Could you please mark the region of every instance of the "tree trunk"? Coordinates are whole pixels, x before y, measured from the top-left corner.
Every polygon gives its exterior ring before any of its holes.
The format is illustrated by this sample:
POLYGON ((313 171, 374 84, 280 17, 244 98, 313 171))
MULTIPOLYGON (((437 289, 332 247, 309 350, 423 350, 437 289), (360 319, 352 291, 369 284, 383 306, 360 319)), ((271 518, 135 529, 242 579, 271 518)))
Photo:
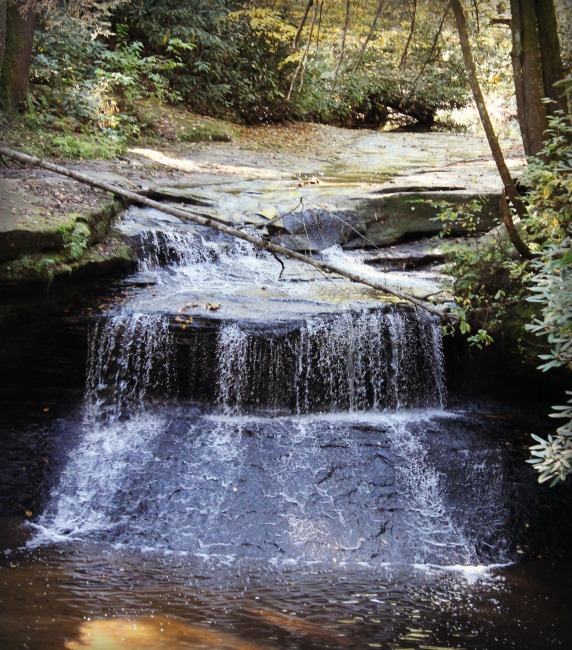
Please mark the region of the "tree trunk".
POLYGON ((541 52, 536 10, 536 4, 544 3, 551 0, 511 0, 511 13, 512 17, 511 26, 513 45, 512 58, 518 118, 525 152, 527 156, 534 156, 543 148, 544 132, 547 126, 545 104, 541 101, 545 94, 541 61, 541 52))
POLYGON ((543 81, 544 95, 554 101, 546 106, 547 113, 552 114, 557 110, 567 111, 567 102, 562 92, 554 88, 554 84, 564 78, 564 70, 562 61, 560 40, 558 34, 558 28, 554 0, 535 0, 536 14, 537 19, 543 81))
POLYGON ((375 15, 370 28, 368 34, 361 47, 355 64, 353 70, 354 74, 356 72, 360 65, 367 49, 367 47, 375 31, 377 24, 387 0, 379 0, 375 15))
POLYGON ((408 35, 402 55, 400 61, 399 66, 399 70, 403 69, 407 60, 409 49, 410 44, 415 31, 417 12, 417 0, 412 0, 412 4, 411 19, 409 31, 408 35))
POLYGON ((314 0, 308 0, 305 10, 293 42, 292 49, 295 50, 297 49, 299 40, 303 29, 307 20, 310 10, 313 4, 314 0))
POLYGON ((345 53, 346 42, 348 31, 350 16, 351 4, 351 0, 346 0, 346 8, 345 19, 343 29, 341 46, 337 64, 335 71, 331 89, 332 96, 336 88, 339 75, 345 53))
MULTIPOLYGON (((469 39, 465 15, 460 0, 451 0, 454 13, 466 71, 471 89, 492 154, 507 195, 521 220, 527 216, 527 211, 518 193, 513 179, 508 168, 486 106, 478 78, 475 64, 469 39)), ((514 225, 508 206, 503 212, 503 220, 512 243, 518 252, 527 259, 532 259, 532 254, 529 248, 522 240, 514 225)))
POLYGON ((6 110, 16 108, 21 105, 27 96, 29 84, 29 74, 32 57, 32 52, 36 13, 35 8, 35 3, 31 3, 26 0, 18 0, 17 2, 9 3, 6 10, 6 28, 5 47, 0 76, 0 102, 6 110))
POLYGON ((6 29, 6 10, 7 0, 0 0, 0 70, 2 69, 2 65, 5 47, 6 29))
POLYGON ((418 73, 412 84, 408 95, 411 97, 428 64, 433 60, 434 53, 435 51, 444 26, 447 15, 451 7, 452 0, 449 0, 435 36, 429 52, 418 73))
MULTIPOLYGON (((294 72, 289 89, 286 97, 287 101, 290 101, 298 75, 300 74, 299 91, 301 90, 303 83, 305 71, 315 24, 318 12, 318 2, 315 3, 312 20, 310 26, 307 40, 303 55, 298 64, 294 72)), ((311 3, 307 5, 310 7, 311 3)))

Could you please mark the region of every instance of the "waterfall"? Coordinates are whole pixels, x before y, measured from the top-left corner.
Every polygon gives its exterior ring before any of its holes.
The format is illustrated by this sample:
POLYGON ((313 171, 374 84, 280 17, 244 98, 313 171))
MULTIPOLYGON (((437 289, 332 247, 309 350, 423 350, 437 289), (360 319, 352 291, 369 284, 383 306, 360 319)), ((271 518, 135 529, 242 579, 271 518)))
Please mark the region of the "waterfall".
POLYGON ((469 456, 449 451, 446 441, 462 428, 459 421, 438 411, 404 411, 400 413, 327 414, 277 418, 210 416, 175 408, 93 428, 73 452, 41 523, 53 539, 64 535, 225 559, 261 559, 275 563, 295 561, 384 563, 483 564, 507 559, 504 532, 508 501, 498 496, 509 491, 494 451, 462 433, 460 439, 472 450, 469 456), (480 480, 464 480, 456 491, 449 488, 460 474, 470 478, 474 463, 490 468, 480 480), (423 433, 429 424, 434 440, 423 433))
POLYGON ((122 312, 99 319, 90 331, 88 364, 83 415, 79 440, 61 474, 57 493, 48 506, 41 520, 49 520, 52 528, 60 534, 73 535, 78 529, 84 534, 113 527, 121 514, 108 509, 121 497, 121 486, 127 477, 146 480, 137 470, 152 458, 152 442, 163 433, 164 423, 161 414, 152 407, 154 397, 172 392, 174 352, 173 342, 167 319, 163 315, 122 312))
POLYGON ((221 328, 218 339, 218 402, 225 414, 238 413, 265 407, 290 408, 297 413, 309 413, 321 411, 356 411, 428 406, 444 406, 445 397, 442 356, 438 324, 411 311, 375 309, 356 312, 348 311, 337 315, 309 318, 293 333, 259 331, 233 322, 221 328))
POLYGON ((193 233, 182 232, 174 228, 162 228, 161 230, 153 229, 147 231, 142 235, 139 246, 138 265, 140 271, 148 271, 166 266, 187 266, 197 264, 211 263, 217 259, 218 255, 216 247, 207 245, 199 236, 193 233))
POLYGON ((89 340, 89 350, 85 400, 87 418, 106 417, 112 421, 140 409, 152 395, 158 392, 170 394, 173 384, 174 344, 167 317, 159 314, 122 312, 98 320, 91 329, 89 340))
POLYGON ((67 454, 39 526, 48 539, 71 537, 183 552, 207 557, 260 559, 271 562, 364 562, 375 565, 385 562, 443 564, 497 562, 508 557, 504 537, 510 493, 497 452, 456 418, 444 412, 445 396, 440 324, 409 307, 371 302, 333 308, 309 300, 310 312, 269 319, 211 317, 207 330, 217 341, 200 339, 201 324, 180 328, 180 286, 232 287, 236 276, 250 285, 276 277, 276 262, 247 248, 216 246, 193 236, 177 236, 167 231, 150 235, 141 269, 157 273, 161 303, 177 307, 153 310, 150 292, 138 304, 134 299, 99 318, 91 329, 82 429, 69 436, 67 454), (170 264, 164 275, 157 264, 170 264))
MULTIPOLYGON (((307 319, 299 328, 257 329, 248 324, 228 323, 220 325, 216 350, 218 416, 164 399, 175 394, 177 369, 173 335, 166 316, 122 311, 103 318, 92 327, 82 430, 39 524, 53 537, 72 536, 228 558, 245 557, 290 561, 475 563, 499 558, 506 505, 501 501, 472 520, 483 487, 475 480, 454 495, 446 488, 448 467, 437 467, 430 450, 434 445, 445 455, 451 430, 459 427, 459 421, 441 411, 443 396, 442 358, 437 324, 411 311, 373 309, 307 319), (287 412, 290 403, 290 414, 267 417, 268 410, 287 412), (430 421, 436 435, 426 433, 430 421)), ((494 471, 487 489, 504 489, 498 462, 486 447, 477 447, 471 456, 452 460, 452 467, 461 463, 468 476, 479 454, 494 471)))

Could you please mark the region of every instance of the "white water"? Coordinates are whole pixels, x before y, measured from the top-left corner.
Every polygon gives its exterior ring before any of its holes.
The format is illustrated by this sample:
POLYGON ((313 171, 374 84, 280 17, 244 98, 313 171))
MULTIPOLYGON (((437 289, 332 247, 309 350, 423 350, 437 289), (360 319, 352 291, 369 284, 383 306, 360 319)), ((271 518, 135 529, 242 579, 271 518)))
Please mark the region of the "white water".
POLYGON ((327 278, 311 276, 289 265, 284 273, 275 259, 173 231, 160 234, 161 226, 149 238, 151 244, 126 305, 100 318, 91 341, 90 374, 83 411, 59 420, 61 465, 54 466, 55 486, 34 542, 43 548, 28 550, 11 547, 1 555, 3 619, 0 647, 39 650, 153 647, 270 650, 397 648, 535 649, 572 647, 568 604, 569 566, 531 561, 500 570, 520 543, 528 557, 533 557, 525 527, 562 526, 562 509, 527 518, 538 491, 525 486, 513 448, 504 445, 516 427, 526 430, 530 422, 484 411, 453 414, 440 409, 443 397, 440 363, 422 363, 425 395, 415 404, 420 374, 406 351, 419 347, 425 360, 441 359, 439 328, 415 325, 414 315, 388 310, 368 291, 327 278), (191 351, 195 358, 194 387, 218 372, 218 384, 208 404, 181 400, 183 365, 191 351), (223 323, 206 348, 189 333, 206 315, 223 323), (215 302, 222 307, 210 315, 203 304, 215 302))
POLYGON ((103 417, 113 422, 132 413, 137 413, 156 390, 160 388, 164 394, 172 391, 174 378, 174 342, 169 327, 169 319, 159 314, 147 313, 136 313, 126 310, 97 321, 90 332, 89 347, 89 360, 85 396, 85 421, 89 423, 103 417))
MULTIPOLYGON (((155 275, 154 289, 140 295, 96 323, 92 331, 83 421, 39 525, 43 539, 79 538, 207 556, 260 559, 272 562, 365 563, 376 567, 388 562, 434 565, 475 565, 506 560, 502 538, 507 506, 502 499, 474 514, 485 482, 488 490, 501 489, 504 479, 492 450, 475 442, 459 420, 443 412, 445 394, 439 325, 411 310, 365 302, 332 309, 321 303, 324 314, 297 308, 296 321, 285 327, 244 319, 219 322, 215 357, 206 361, 216 371, 215 409, 174 403, 179 387, 176 336, 178 307, 181 286, 207 286, 215 300, 238 295, 244 286, 271 280, 268 267, 276 262, 246 246, 220 246, 167 230, 147 237, 141 268, 155 275), (460 490, 453 484, 474 466, 487 467, 487 477, 479 476, 460 490), (474 451, 471 457, 447 447, 452 430, 474 451), (171 314, 158 311, 156 302, 175 305, 171 314), (165 270, 155 266, 166 259, 173 263, 165 270), (141 305, 152 305, 153 311, 138 311, 141 305)), ((292 281, 283 286, 274 278, 273 290, 296 296, 292 281)), ((188 363, 206 363, 193 358, 188 363)))
POLYGON ((248 325, 234 322, 221 326, 218 337, 218 383, 217 402, 224 413, 231 414, 268 407, 283 408, 288 405, 296 413, 398 409, 414 406, 443 406, 445 402, 441 343, 438 324, 407 311, 373 309, 307 318, 294 331, 262 332, 248 325))

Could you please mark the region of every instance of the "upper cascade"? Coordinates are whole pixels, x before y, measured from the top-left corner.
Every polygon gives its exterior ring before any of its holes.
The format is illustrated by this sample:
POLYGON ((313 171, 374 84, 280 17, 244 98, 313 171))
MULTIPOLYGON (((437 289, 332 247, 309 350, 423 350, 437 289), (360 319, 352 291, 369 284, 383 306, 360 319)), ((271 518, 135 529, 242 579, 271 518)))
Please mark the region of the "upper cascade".
POLYGON ((376 293, 345 280, 326 278, 303 265, 289 261, 287 269, 281 269, 275 257, 243 241, 215 241, 171 223, 157 223, 157 214, 137 211, 133 215, 147 220, 139 237, 140 269, 148 286, 94 326, 90 350, 88 400, 106 403, 107 411, 121 413, 123 403, 142 405, 148 396, 177 396, 214 404, 218 413, 237 415, 268 410, 285 414, 372 411, 418 407, 443 407, 445 400, 440 324, 426 314, 406 304, 380 300, 376 293))
POLYGON ((442 407, 445 401, 441 339, 438 324, 411 311, 396 308, 389 310, 375 309, 356 312, 348 311, 335 315, 310 318, 292 332, 257 331, 236 323, 226 324, 219 330, 217 350, 217 403, 224 414, 239 414, 269 408, 297 413, 374 411, 420 407, 442 407))
POLYGON ((229 416, 268 411, 290 414, 395 410, 407 408, 444 407, 446 398, 439 324, 412 311, 393 308, 367 310, 308 318, 300 324, 283 328, 260 329, 248 323, 221 323, 216 330, 216 344, 209 350, 205 340, 200 356, 201 338, 212 335, 196 328, 180 335, 195 339, 195 346, 177 352, 175 335, 168 315, 153 313, 122 312, 103 318, 91 330, 86 397, 87 407, 95 417, 122 418, 127 412, 142 411, 151 398, 187 397, 197 401, 214 400, 216 411, 229 416), (183 385, 188 372, 193 376, 193 385, 200 387, 200 394, 195 394, 192 386, 183 385))

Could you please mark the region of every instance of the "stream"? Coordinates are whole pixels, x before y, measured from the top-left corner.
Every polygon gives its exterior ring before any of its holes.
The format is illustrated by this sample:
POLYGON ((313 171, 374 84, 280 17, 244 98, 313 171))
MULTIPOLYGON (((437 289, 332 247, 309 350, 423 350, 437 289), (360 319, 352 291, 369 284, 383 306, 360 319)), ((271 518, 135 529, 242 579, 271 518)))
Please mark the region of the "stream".
MULTIPOLYGON (((214 649, 218 650, 417 649, 421 650, 572 647, 572 621, 569 614, 571 565, 561 558, 570 542, 558 521, 570 509, 570 493, 556 489, 554 503, 541 494, 515 440, 515 431, 528 435, 529 417, 499 403, 448 402, 440 324, 412 307, 290 261, 283 266, 274 256, 195 227, 192 231, 156 211, 130 208, 123 217, 123 227, 137 237, 140 268, 100 310, 84 321, 85 357, 69 344, 85 368, 83 390, 69 391, 65 407, 46 406, 33 422, 22 424, 25 405, 11 403, 2 426, 5 438, 23 445, 33 426, 35 439, 50 440, 44 476, 47 488, 36 513, 2 520, 5 532, 0 559, 0 647, 13 650, 214 649)), ((370 274, 358 257, 333 245, 320 254, 370 274)))

